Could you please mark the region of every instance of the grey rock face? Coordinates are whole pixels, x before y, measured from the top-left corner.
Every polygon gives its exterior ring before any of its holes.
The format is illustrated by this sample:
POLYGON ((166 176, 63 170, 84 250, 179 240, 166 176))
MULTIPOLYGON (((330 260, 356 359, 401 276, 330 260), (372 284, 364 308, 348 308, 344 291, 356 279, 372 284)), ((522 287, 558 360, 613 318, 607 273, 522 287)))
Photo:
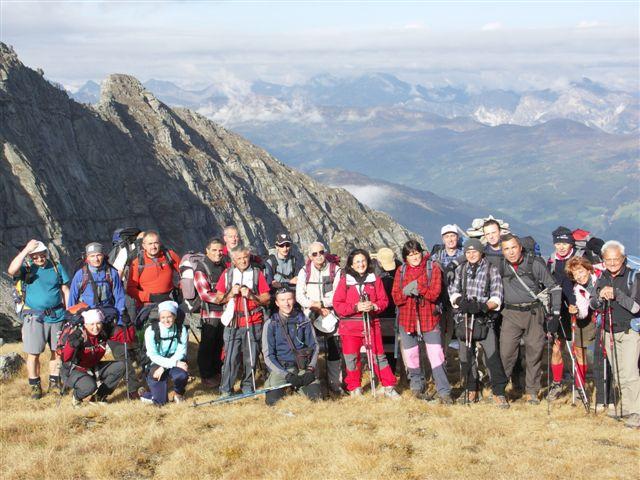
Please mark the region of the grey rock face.
POLYGON ((0 381, 5 381, 9 379, 19 371, 25 362, 23 358, 16 352, 13 352, 5 355, 0 355, 0 381))
POLYGON ((387 245, 397 249, 412 234, 388 216, 365 207, 343 189, 327 187, 287 167, 263 150, 239 136, 188 110, 169 108, 148 92, 138 80, 128 75, 112 75, 103 82, 100 101, 94 107, 75 102, 33 70, 24 66, 10 47, 0 43, 0 100, 2 152, 0 159, 0 243, 0 268, 5 271, 7 263, 17 252, 15 247, 34 237, 43 239, 58 257, 66 259, 79 257, 83 245, 94 240, 109 244, 112 230, 127 225, 159 230, 164 242, 180 252, 201 248, 209 237, 220 234, 223 226, 236 223, 244 240, 261 252, 270 245, 277 232, 286 231, 301 245, 320 239, 342 254, 352 245, 374 248, 387 245))

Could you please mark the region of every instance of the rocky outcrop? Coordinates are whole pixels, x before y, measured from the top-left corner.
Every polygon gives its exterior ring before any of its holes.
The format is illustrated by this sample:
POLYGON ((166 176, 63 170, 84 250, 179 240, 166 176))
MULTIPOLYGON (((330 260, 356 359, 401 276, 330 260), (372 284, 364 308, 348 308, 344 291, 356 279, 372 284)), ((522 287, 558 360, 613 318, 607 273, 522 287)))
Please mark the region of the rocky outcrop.
POLYGON ((156 98, 130 75, 112 75, 103 82, 100 101, 93 107, 70 100, 66 93, 45 80, 42 74, 24 66, 10 47, 0 43, 0 99, 2 154, 0 158, 0 228, 0 267, 4 270, 16 247, 32 237, 43 238, 58 256, 64 259, 78 257, 85 243, 92 240, 108 242, 114 228, 129 225, 158 229, 166 243, 181 251, 201 248, 208 237, 221 234, 223 225, 236 224, 245 240, 263 251, 279 231, 288 231, 296 242, 304 244, 319 238, 344 253, 349 246, 377 247, 383 245, 399 247, 411 234, 386 215, 367 208, 344 190, 325 186, 286 166, 255 145, 199 115, 185 109, 171 109, 156 98))
POLYGON ((4 381, 8 380, 18 372, 22 367, 25 363, 24 359, 17 352, 13 352, 5 355, 0 355, 0 381, 4 381))

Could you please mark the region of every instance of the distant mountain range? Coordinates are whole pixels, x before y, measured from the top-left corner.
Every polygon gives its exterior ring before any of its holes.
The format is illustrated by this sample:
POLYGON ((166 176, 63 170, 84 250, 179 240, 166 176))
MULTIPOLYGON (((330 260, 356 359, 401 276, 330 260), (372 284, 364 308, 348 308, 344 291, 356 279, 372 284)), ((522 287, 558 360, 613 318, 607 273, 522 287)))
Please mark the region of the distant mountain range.
MULTIPOLYGON (((261 81, 243 84, 220 84, 196 91, 185 90, 169 82, 151 80, 145 85, 167 104, 187 106, 235 130, 288 164, 307 172, 323 169, 345 169, 479 206, 488 210, 498 208, 520 223, 549 232, 560 224, 586 228, 605 238, 618 238, 640 252, 640 172, 638 126, 640 117, 639 92, 623 92, 583 79, 560 88, 523 92, 492 90, 474 93, 457 86, 428 87, 408 84, 389 74, 371 74, 353 78, 319 75, 302 84, 287 86, 261 81)), ((90 96, 96 84, 89 84, 74 94, 90 96)))
MULTIPOLYGON (((445 118, 467 117, 485 125, 493 126, 505 124, 532 126, 554 119, 570 119, 610 133, 628 134, 639 131, 640 103, 638 92, 626 92, 608 88, 585 78, 562 87, 520 92, 499 89, 471 92, 464 87, 447 85, 430 87, 409 84, 390 74, 374 73, 356 77, 342 78, 324 74, 313 77, 306 83, 288 86, 258 80, 251 83, 214 85, 195 91, 184 89, 170 82, 152 79, 143 85, 168 104, 194 109, 228 126, 249 121, 321 121, 332 112, 325 112, 323 108, 369 110, 369 116, 382 107, 397 107, 405 110, 432 113, 445 118)), ((71 95, 77 100, 86 103, 95 103, 99 96, 99 86, 92 80, 71 95)))

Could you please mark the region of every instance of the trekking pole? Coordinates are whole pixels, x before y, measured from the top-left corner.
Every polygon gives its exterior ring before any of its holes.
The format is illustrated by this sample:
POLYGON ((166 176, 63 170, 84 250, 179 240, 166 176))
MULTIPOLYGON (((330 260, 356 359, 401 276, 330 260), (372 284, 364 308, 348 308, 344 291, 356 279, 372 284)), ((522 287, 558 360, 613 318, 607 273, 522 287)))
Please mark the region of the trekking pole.
POLYGON ((613 354, 613 361, 615 370, 614 373, 614 378, 617 390, 618 391, 614 390, 617 396, 618 402, 620 406, 620 417, 621 419, 623 414, 622 403, 622 395, 620 385, 620 379, 618 361, 617 352, 617 348, 614 336, 613 328, 612 311, 611 302, 609 299, 607 302, 608 307, 607 308, 609 325, 610 335, 610 347, 613 354))
MULTIPOLYGON (((607 358, 605 344, 605 330, 606 332, 605 323, 605 312, 602 312, 600 320, 600 333, 599 337, 600 343, 599 347, 600 347, 603 357, 603 395, 605 410, 608 408, 609 402, 608 394, 609 392, 608 384, 607 367, 607 358)), ((596 403, 596 411, 597 409, 597 401, 596 403)))
POLYGON ((423 337, 421 329, 420 308, 420 304, 421 298, 419 295, 416 299, 416 332, 418 337, 419 355, 419 359, 421 370, 423 374, 425 381, 425 390, 426 388, 427 381, 426 366, 423 361, 422 353, 419 345, 423 345, 425 350, 425 357, 426 355, 426 344, 423 337))
MULTIPOLYGON (((376 396, 375 377, 373 357, 371 340, 370 317, 368 312, 362 312, 363 326, 364 333, 365 349, 367 353, 367 359, 370 372, 370 384, 372 391, 374 399, 376 396)), ((369 301, 368 295, 365 291, 362 296, 362 301, 369 301)))
POLYGON ((127 400, 130 401, 129 380, 130 376, 129 367, 129 358, 127 345, 128 335, 128 329, 122 320, 122 325, 124 344, 125 373, 125 378, 127 395, 127 400))
POLYGON ((471 320, 468 319, 468 314, 465 314, 465 324, 467 328, 465 328, 465 346, 467 346, 467 369, 465 373, 465 404, 470 406, 469 391, 469 380, 471 376, 473 363, 472 346, 473 325, 475 321, 475 316, 473 313, 471 316, 471 320), (471 325, 471 331, 469 330, 468 325, 471 325))
MULTIPOLYGON (((581 400, 585 409, 588 415, 590 410, 588 397, 587 398, 583 383, 581 378, 575 376, 575 369, 572 369, 571 375, 574 385, 577 381, 578 385, 578 388, 581 394, 581 400)), ((573 352, 573 341, 566 340, 569 348, 567 349, 571 358, 573 364, 575 365, 575 358, 573 352)), ((559 323, 562 330, 563 336, 567 339, 566 332, 562 320, 559 323)))
POLYGON ((219 404, 228 403, 243 399, 249 398, 260 395, 268 393, 268 392, 292 386, 289 382, 279 386, 270 387, 259 390, 252 392, 244 393, 225 397, 198 403, 194 399, 194 401, 191 407, 197 407, 205 405, 215 404, 219 404))
MULTIPOLYGON (((575 315, 571 315, 571 327, 572 339, 570 347, 573 351, 574 355, 572 357, 572 368, 574 379, 576 378, 577 365, 574 359, 575 357, 575 348, 574 350, 575 340, 576 320, 575 315)), ((572 405, 575 406, 575 380, 572 385, 572 405)))
POLYGON ((249 318, 247 301, 246 297, 242 297, 243 299, 243 306, 245 315, 247 339, 251 372, 252 384, 254 392, 256 391, 256 386, 255 377, 253 356, 251 338, 249 323, 249 318))
POLYGON ((549 332, 548 324, 549 320, 547 316, 546 320, 547 324, 546 340, 547 344, 547 403, 547 411, 548 417, 550 414, 550 401, 548 393, 550 386, 551 382, 550 381, 551 377, 550 370, 550 361, 551 363, 550 357, 551 351, 550 353, 551 345, 551 335, 549 332))

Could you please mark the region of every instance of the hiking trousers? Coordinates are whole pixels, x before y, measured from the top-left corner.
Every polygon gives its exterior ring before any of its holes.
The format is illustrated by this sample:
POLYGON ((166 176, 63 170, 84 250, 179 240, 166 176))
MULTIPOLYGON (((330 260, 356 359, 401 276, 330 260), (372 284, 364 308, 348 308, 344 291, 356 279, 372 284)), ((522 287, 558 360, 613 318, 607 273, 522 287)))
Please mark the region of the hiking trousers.
MULTIPOLYGON (((345 381, 347 390, 352 391, 361 386, 361 349, 364 345, 364 335, 341 335, 342 348, 346 369, 346 376, 345 381)), ((396 379, 386 357, 382 341, 380 326, 378 322, 371 322, 371 350, 373 358, 373 367, 374 371, 371 375, 375 374, 383 386, 395 386, 396 379)))
MULTIPOLYGON (((319 400, 321 397, 321 392, 320 383, 317 378, 310 384, 296 389, 296 392, 303 394, 312 401, 319 400)), ((278 401, 285 397, 287 392, 287 387, 267 392, 265 396, 265 403, 270 406, 274 405, 278 401)), ((270 372, 269 376, 264 386, 266 388, 276 387, 286 383, 286 376, 279 372, 270 372)), ((298 371, 296 367, 286 369, 291 373, 296 373, 299 375, 303 375, 306 371, 298 371)))
POLYGON ((471 344, 471 349, 467 348, 463 338, 459 343, 459 354, 461 373, 464 383, 469 391, 478 391, 479 387, 478 380, 479 378, 477 364, 473 363, 476 356, 476 350, 478 342, 483 348, 485 364, 489 372, 493 394, 497 396, 504 396, 506 387, 508 380, 504 370, 497 343, 497 336, 494 325, 490 324, 489 330, 486 339, 478 341, 473 340, 471 344))
POLYGON ((611 365, 605 352, 604 339, 605 341, 603 326, 601 325, 596 327, 596 332, 595 336, 594 349, 593 373, 596 390, 596 404, 607 404, 614 403, 615 398, 614 396, 613 381, 611 365))
POLYGON ((506 376, 510 377, 518 358, 520 340, 524 339, 526 369, 525 370, 525 389, 526 393, 536 397, 541 386, 541 364, 545 340, 545 334, 543 329, 544 315, 542 307, 535 307, 530 310, 522 311, 505 308, 502 313, 502 321, 500 335, 500 355, 506 376))
POLYGON ((609 332, 605 333, 605 346, 607 355, 611 363, 613 376, 620 390, 620 394, 623 412, 631 414, 640 414, 640 374, 638 368, 638 359, 640 355, 640 333, 634 331, 630 329, 627 332, 613 333, 613 339, 616 351, 613 350, 611 343, 612 336, 609 332))
POLYGON ((411 333, 407 333, 401 325, 399 328, 401 345, 401 350, 403 361, 406 367, 411 391, 420 393, 424 391, 426 387, 426 380, 420 352, 420 343, 424 342, 427 355, 438 394, 442 397, 450 394, 451 388, 447 376, 445 368, 445 359, 444 352, 441 341, 440 327, 436 327, 432 330, 428 332, 423 332, 420 337, 416 332, 411 333))
POLYGON ((70 362, 66 362, 62 365, 61 372, 62 381, 65 388, 72 388, 76 399, 81 400, 92 395, 98 389, 97 381, 100 381, 109 391, 104 393, 111 393, 123 377, 125 373, 125 366, 123 362, 117 361, 100 361, 93 370, 81 371, 75 365, 72 369, 70 362))
POLYGON ((203 318, 201 328, 201 337, 197 355, 197 363, 201 378, 206 379, 210 379, 221 373, 222 367, 222 355, 224 343, 224 326, 219 318, 203 318))
POLYGON ((167 404, 168 398, 168 382, 170 377, 173 382, 173 388, 174 392, 180 395, 184 394, 186 386, 189 376, 187 372, 180 368, 176 367, 169 369, 165 369, 159 380, 157 380, 153 377, 153 373, 160 367, 156 364, 152 364, 146 379, 148 385, 151 392, 153 404, 162 405, 167 404))
POLYGON ((220 387, 220 392, 229 394, 233 393, 233 387, 237 377, 240 366, 240 359, 242 356, 243 368, 243 375, 241 381, 241 388, 243 393, 248 393, 253 392, 252 375, 252 368, 255 373, 258 362, 258 356, 260 352, 262 333, 262 323, 258 324, 252 324, 247 327, 225 327, 224 334, 224 344, 225 354, 222 371, 222 377, 220 387), (247 337, 247 329, 249 333, 249 343, 247 337), (251 358, 254 362, 251 366, 251 358))

